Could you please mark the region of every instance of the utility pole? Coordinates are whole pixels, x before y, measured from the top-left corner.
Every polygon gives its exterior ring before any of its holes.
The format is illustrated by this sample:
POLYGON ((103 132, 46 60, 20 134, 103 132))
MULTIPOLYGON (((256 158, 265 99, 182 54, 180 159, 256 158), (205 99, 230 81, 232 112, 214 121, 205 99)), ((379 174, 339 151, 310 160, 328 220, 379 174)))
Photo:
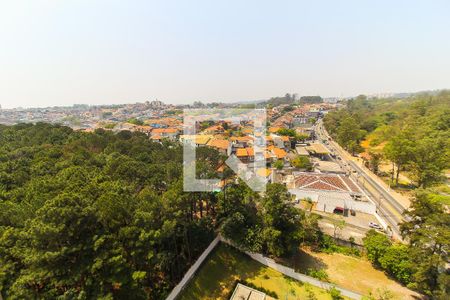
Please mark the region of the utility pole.
POLYGON ((383 199, 384 199, 382 195, 380 194, 379 198, 378 199, 378 210, 377 208, 378 212, 380 207, 381 207, 381 203, 383 199))

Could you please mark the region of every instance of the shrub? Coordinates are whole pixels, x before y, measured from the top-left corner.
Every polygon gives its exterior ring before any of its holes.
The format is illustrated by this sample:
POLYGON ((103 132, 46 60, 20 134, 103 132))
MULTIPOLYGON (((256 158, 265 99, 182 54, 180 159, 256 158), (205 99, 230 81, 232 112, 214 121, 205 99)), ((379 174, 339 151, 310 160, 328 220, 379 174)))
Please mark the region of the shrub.
POLYGON ((274 167, 279 170, 281 170, 283 168, 284 164, 282 160, 278 160, 273 163, 273 167, 274 167))
POLYGON ((309 268, 306 273, 310 276, 320 280, 323 281, 329 282, 329 278, 328 275, 325 270, 321 269, 315 269, 309 268))
POLYGON ((339 253, 350 256, 354 256, 359 257, 361 256, 361 252, 356 248, 337 245, 334 241, 332 237, 325 235, 323 235, 320 241, 319 246, 319 251, 330 254, 333 253, 339 253))
POLYGON ((312 168, 312 164, 309 158, 305 156, 298 156, 292 160, 291 164, 296 168, 311 170, 312 168))
POLYGON ((411 280, 411 278, 413 271, 413 264, 410 259, 410 254, 409 250, 407 246, 402 244, 395 244, 387 249, 382 257, 379 258, 379 262, 381 267, 394 277, 404 284, 408 284, 411 280))
POLYGON ((362 300, 387 300, 395 298, 391 291, 385 289, 381 289, 377 288, 375 292, 370 292, 367 296, 363 296, 362 300))
POLYGON ((342 300, 344 299, 343 296, 342 296, 340 291, 334 287, 330 288, 328 292, 329 292, 330 295, 333 300, 342 300))
POLYGON ((411 254, 410 250, 406 245, 400 244, 392 244, 388 238, 384 235, 371 230, 370 230, 363 240, 367 253, 368 258, 376 265, 380 267, 403 284, 410 284, 413 272, 413 263, 410 258, 411 254))

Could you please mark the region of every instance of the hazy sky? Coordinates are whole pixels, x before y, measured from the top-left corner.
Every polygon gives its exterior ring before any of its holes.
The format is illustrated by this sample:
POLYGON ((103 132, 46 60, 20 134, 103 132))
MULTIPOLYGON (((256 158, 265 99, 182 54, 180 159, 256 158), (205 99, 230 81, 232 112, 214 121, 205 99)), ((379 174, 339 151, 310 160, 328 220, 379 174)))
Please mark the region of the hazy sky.
POLYGON ((450 1, 244 1, 192 1, 97 1, 93 0, 81 1, 0 0, 0 103, 3 107, 69 105, 76 103, 100 104, 133 102, 157 99, 171 103, 202 101, 228 101, 262 99, 295 91, 301 95, 346 96, 364 93, 414 91, 428 89, 450 88, 450 1))

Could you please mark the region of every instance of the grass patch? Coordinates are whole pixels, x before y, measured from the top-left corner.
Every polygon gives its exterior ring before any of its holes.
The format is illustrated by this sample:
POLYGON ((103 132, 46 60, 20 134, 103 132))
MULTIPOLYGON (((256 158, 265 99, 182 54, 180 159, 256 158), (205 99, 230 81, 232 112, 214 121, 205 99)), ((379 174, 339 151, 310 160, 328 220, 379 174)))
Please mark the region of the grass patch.
POLYGON ((264 291, 269 291, 276 294, 279 299, 307 299, 308 295, 314 294, 318 300, 328 300, 332 299, 330 295, 327 291, 305 283, 299 282, 261 264, 242 253, 231 247, 220 243, 201 267, 196 275, 189 283, 181 295, 180 299, 185 300, 212 299, 228 299, 237 281, 245 282, 257 289, 264 291))
POLYGON ((447 184, 443 184, 441 185, 430 189, 430 194, 433 198, 434 200, 443 204, 444 205, 450 206, 450 188, 447 184))
POLYGON ((391 292, 394 297, 391 299, 414 299, 414 296, 420 296, 416 293, 408 289, 390 278, 381 270, 375 269, 369 261, 364 258, 353 257, 337 253, 331 253, 315 252, 310 249, 305 248, 292 258, 289 264, 294 265, 297 272, 306 273, 310 270, 321 270, 327 273, 329 281, 341 287, 366 295, 381 288, 385 289, 391 292))

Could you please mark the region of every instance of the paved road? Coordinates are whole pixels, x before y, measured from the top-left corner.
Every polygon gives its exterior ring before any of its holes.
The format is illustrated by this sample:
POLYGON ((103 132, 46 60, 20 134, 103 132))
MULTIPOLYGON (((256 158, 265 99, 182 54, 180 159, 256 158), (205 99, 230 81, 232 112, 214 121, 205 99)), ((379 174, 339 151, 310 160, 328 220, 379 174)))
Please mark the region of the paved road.
MULTIPOLYGON (((349 242, 350 237, 354 238, 355 244, 359 245, 363 245, 363 238, 365 237, 368 230, 347 224, 341 229, 336 229, 336 237, 349 242)), ((331 220, 323 218, 318 221, 319 228, 326 234, 333 237, 335 233, 335 226, 331 220)))
POLYGON ((344 167, 358 183, 362 186, 364 191, 370 196, 377 206, 377 211, 379 215, 389 226, 392 229, 394 237, 401 240, 401 238, 398 224, 402 222, 404 218, 402 214, 406 208, 406 206, 395 198, 389 191, 375 180, 373 178, 374 175, 369 173, 369 171, 355 163, 351 158, 350 154, 340 147, 337 143, 330 139, 330 137, 324 128, 321 120, 318 120, 316 127, 316 136, 321 140, 330 140, 326 145, 330 150, 339 156, 341 160, 337 159, 336 161, 344 167))

